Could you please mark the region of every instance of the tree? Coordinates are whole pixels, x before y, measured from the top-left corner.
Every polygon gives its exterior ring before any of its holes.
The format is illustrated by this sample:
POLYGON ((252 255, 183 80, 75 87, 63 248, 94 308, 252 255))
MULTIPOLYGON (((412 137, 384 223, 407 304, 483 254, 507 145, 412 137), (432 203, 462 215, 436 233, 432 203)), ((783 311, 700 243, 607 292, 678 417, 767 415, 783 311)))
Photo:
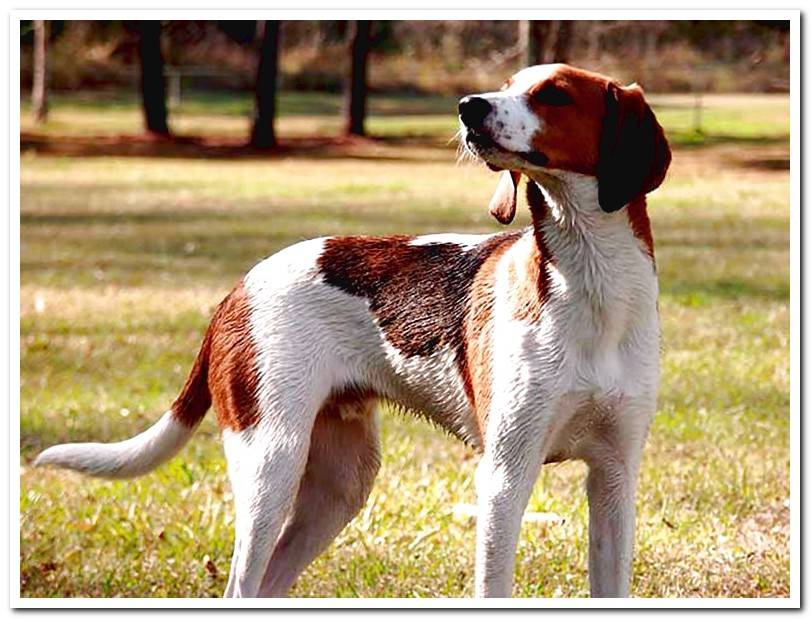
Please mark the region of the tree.
POLYGON ((345 134, 350 135, 365 136, 366 101, 367 95, 367 64, 370 42, 371 21, 365 20, 359 20, 351 23, 348 35, 351 59, 348 78, 345 87, 344 103, 345 119, 345 134))
POLYGON ((259 20, 257 24, 257 39, 261 39, 255 89, 255 103, 250 143, 253 147, 268 149, 275 147, 277 143, 275 132, 276 98, 278 69, 280 22, 275 20, 259 20))
POLYGON ((538 64, 542 64, 546 62, 546 50, 550 36, 552 22, 548 21, 528 20, 522 20, 521 25, 520 38, 525 50, 525 57, 524 61, 526 66, 530 66, 538 64))
POLYGON ((555 62, 568 62, 571 46, 573 25, 571 21, 561 20, 548 21, 538 20, 522 20, 519 35, 519 44, 523 46, 525 51, 525 66, 555 62))
POLYGON ((141 89, 143 113, 147 132, 152 135, 166 137, 170 136, 166 98, 166 90, 164 72, 164 62, 161 47, 161 21, 148 20, 138 22, 135 28, 139 35, 138 50, 141 68, 141 89))
POLYGON ((49 29, 46 20, 34 20, 33 24, 34 32, 34 61, 33 70, 32 101, 33 111, 36 122, 43 123, 47 120, 48 108, 48 81, 47 50, 49 29))
POLYGON ((566 63, 569 61, 569 57, 571 46, 573 30, 573 21, 561 20, 556 22, 556 35, 555 42, 549 62, 566 63))

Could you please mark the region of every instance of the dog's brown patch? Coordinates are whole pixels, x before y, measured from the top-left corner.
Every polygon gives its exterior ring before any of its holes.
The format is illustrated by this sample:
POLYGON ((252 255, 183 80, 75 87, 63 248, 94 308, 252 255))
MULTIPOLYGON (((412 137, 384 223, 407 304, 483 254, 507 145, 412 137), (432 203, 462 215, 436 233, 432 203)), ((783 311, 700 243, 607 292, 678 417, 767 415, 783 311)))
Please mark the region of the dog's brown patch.
POLYGON ((175 418, 188 427, 193 428, 200 422, 211 405, 211 396, 208 386, 208 375, 212 330, 210 325, 204 337, 202 344, 188 377, 180 393, 172 405, 171 409, 175 418))
POLYGON ((605 114, 605 91, 610 80, 598 74, 561 64, 551 75, 529 88, 527 94, 530 109, 543 122, 543 129, 533 137, 532 145, 533 151, 541 152, 548 157, 547 167, 568 170, 584 174, 595 175, 598 163, 600 140, 602 132, 602 120, 605 114), (569 105, 549 105, 542 95, 550 89, 555 89, 571 97, 573 103, 569 105))
POLYGON ((499 245, 488 257, 475 276, 470 296, 470 303, 465 325, 465 339, 469 386, 469 396, 475 412, 480 434, 484 437, 492 396, 493 316, 495 273, 499 261, 506 251, 510 249, 507 268, 509 303, 514 320, 536 322, 540 320, 541 310, 548 294, 549 282, 548 266, 553 258, 544 238, 542 226, 548 214, 548 207, 538 186, 533 182, 527 184, 527 197, 533 221, 533 235, 514 238, 512 242, 499 245))
POLYGON ((470 402, 476 417, 476 421, 483 446, 492 397, 493 311, 495 300, 495 276, 496 268, 503 255, 514 243, 503 243, 490 254, 476 274, 471 288, 469 305, 464 325, 465 370, 463 377, 470 402))
POLYGON ((518 248, 511 255, 511 259, 507 270, 509 286, 509 302, 512 312, 512 317, 517 320, 529 322, 537 322, 540 318, 541 308, 546 292, 546 279, 543 275, 542 254, 536 243, 527 238, 519 244, 518 248))
POLYGON ((368 299, 370 309, 389 342, 406 356, 428 356, 442 346, 460 348, 463 319, 474 277, 488 256, 503 243, 516 240, 518 233, 503 233, 467 250, 455 243, 409 244, 413 237, 401 236, 379 237, 339 237, 328 239, 318 263, 326 282, 350 294, 368 299))
POLYGON ((256 396, 258 384, 255 347, 250 328, 250 305, 244 285, 241 281, 219 306, 209 328, 210 336, 210 365, 208 383, 220 427, 238 431, 248 428, 258 422, 259 412, 256 396))
POLYGON ((203 418, 211 405, 211 394, 208 389, 208 362, 211 352, 211 339, 212 331, 210 325, 205 334, 199 351, 186 381, 172 405, 172 413, 179 422, 190 428, 196 426, 203 418))
POLYGON ((652 232, 646 204, 646 197, 643 195, 630 202, 627 208, 627 216, 635 237, 643 243, 648 254, 655 264, 655 259, 652 232))
POLYGON ((533 222, 533 243, 527 243, 525 251, 516 253, 515 260, 509 267, 510 285, 510 298, 514 319, 534 322, 539 321, 542 307, 547 297, 550 283, 548 265, 553 262, 553 256, 547 245, 542 226, 549 215, 548 206, 540 189, 535 182, 529 181, 527 185, 527 199, 533 222))

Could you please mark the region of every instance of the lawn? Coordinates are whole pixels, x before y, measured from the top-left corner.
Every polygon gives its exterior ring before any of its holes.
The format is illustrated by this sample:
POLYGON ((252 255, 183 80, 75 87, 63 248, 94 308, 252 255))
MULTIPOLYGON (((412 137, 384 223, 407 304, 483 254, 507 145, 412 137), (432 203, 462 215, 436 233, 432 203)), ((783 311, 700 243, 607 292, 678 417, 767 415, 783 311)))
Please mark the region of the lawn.
MULTIPOLYGON (((233 510, 218 433, 211 414, 180 457, 141 479, 125 482, 90 480, 69 472, 29 467, 38 450, 60 441, 123 439, 146 428, 167 408, 183 383, 214 307, 242 273, 263 257, 301 239, 327 234, 497 230, 485 208, 496 179, 483 167, 455 164, 453 99, 374 98, 370 130, 386 138, 327 158, 313 154, 262 158, 60 157, 23 149, 21 157, 21 596, 220 596, 224 590, 233 542, 233 510)), ((789 256, 788 99, 782 96, 706 97, 702 135, 692 131, 690 97, 653 97, 675 149, 669 180, 649 198, 660 280, 663 347, 659 407, 643 460, 638 499, 637 555, 632 592, 637 597, 787 596, 789 592, 789 256)), ((369 503, 329 550, 306 571, 291 593, 295 596, 435 597, 472 595, 474 522, 453 507, 474 501, 475 456, 442 433, 411 418, 384 411, 382 468, 369 503)), ((522 529, 514 593, 523 597, 587 596, 587 508, 583 486, 586 467, 574 461, 544 468, 528 508, 560 516, 553 522, 527 522, 522 529)), ((23 105, 22 131, 57 136, 114 135, 138 130, 138 110, 128 97, 54 97, 51 125, 35 130, 23 105)), ((247 98, 190 96, 174 116, 180 132, 234 136, 246 132, 247 98)), ((284 94, 279 132, 284 138, 338 130, 336 97, 284 94)), ((517 226, 529 220, 523 208, 517 226)))

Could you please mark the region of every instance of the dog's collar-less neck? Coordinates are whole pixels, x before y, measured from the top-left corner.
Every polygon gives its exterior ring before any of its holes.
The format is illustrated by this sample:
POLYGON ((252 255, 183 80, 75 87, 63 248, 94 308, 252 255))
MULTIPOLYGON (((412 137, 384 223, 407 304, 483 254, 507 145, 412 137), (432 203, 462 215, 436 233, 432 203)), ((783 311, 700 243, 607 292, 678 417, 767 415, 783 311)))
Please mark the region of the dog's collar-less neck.
POLYGON ((583 293, 600 307, 607 299, 605 286, 616 278, 628 255, 627 248, 634 248, 637 243, 625 208, 612 213, 606 213, 599 207, 596 178, 567 172, 543 175, 529 181, 527 196, 532 217, 533 234, 538 247, 537 254, 542 262, 539 266, 542 272, 552 265, 559 276, 583 293))
POLYGON ((549 214, 560 229, 567 229, 574 226, 595 225, 606 219, 605 214, 599 206, 597 178, 572 172, 555 170, 548 173, 539 173, 530 178, 529 182, 535 184, 548 208, 549 214))
POLYGON ((548 174, 538 174, 528 180, 527 196, 534 228, 538 234, 544 229, 563 240, 590 242, 593 238, 618 227, 627 227, 628 221, 624 209, 611 213, 604 212, 599 206, 597 178, 571 172, 556 171, 548 174))

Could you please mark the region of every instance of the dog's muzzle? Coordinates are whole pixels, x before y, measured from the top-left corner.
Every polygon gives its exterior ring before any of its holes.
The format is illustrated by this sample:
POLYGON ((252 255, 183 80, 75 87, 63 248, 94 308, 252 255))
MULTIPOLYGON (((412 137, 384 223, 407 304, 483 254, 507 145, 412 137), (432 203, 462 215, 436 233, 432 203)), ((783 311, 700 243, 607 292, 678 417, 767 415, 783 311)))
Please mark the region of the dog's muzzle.
POLYGON ((505 154, 516 156, 535 166, 542 167, 546 166, 549 162, 548 156, 541 152, 514 152, 508 151, 499 145, 484 127, 485 120, 493 109, 492 104, 481 96, 466 96, 460 100, 458 106, 459 118, 465 130, 464 137, 465 144, 472 153, 483 160, 490 169, 497 171, 504 169, 487 161, 487 151, 495 151, 505 154))

